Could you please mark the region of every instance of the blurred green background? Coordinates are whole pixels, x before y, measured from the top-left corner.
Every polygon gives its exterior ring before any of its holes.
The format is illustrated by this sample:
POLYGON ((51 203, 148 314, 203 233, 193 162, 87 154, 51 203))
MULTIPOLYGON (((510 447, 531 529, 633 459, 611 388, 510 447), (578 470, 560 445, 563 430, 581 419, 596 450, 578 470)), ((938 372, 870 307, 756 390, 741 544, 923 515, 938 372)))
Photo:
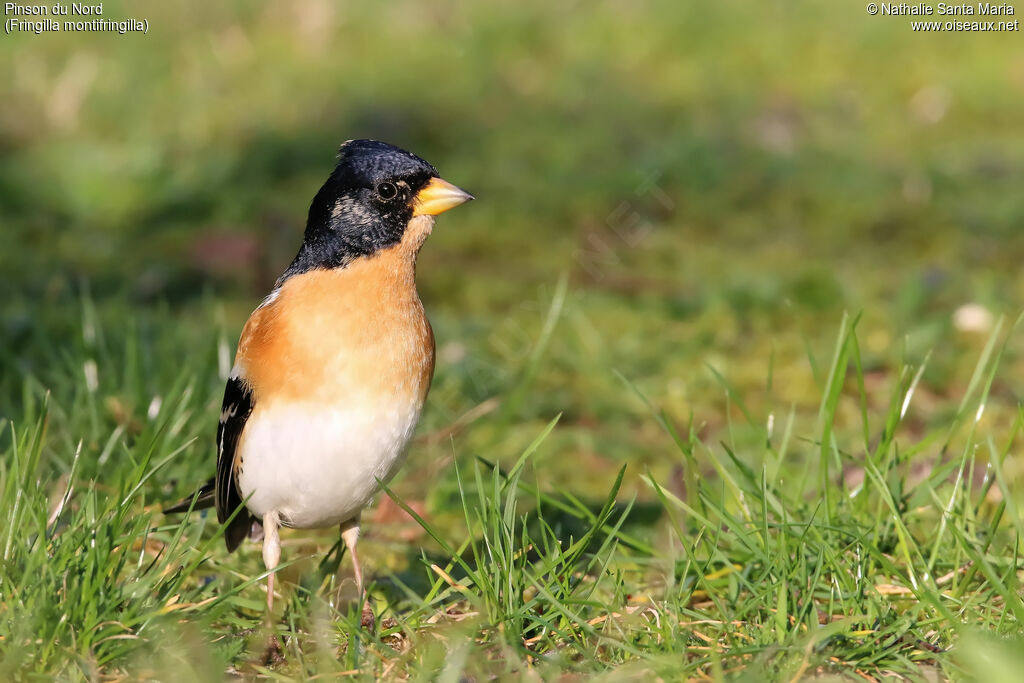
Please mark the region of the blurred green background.
MULTIPOLYGON (((439 377, 427 426, 437 427, 502 390, 526 361, 560 274, 569 278, 569 295, 544 373, 518 416, 540 420, 561 410, 575 451, 603 459, 652 458, 645 407, 624 393, 616 369, 672 415, 716 428, 722 424, 722 392, 705 365, 719 369, 740 389, 763 388, 771 364, 777 400, 816 407, 818 397, 807 352, 827 355, 841 313, 861 311, 865 352, 882 372, 903 355, 935 351, 927 376, 935 391, 955 396, 976 357, 977 338, 954 331, 953 312, 967 302, 1015 317, 1024 289, 1018 270, 1024 251, 1024 127, 1024 46, 1018 33, 922 35, 911 31, 907 17, 869 17, 859 3, 639 2, 339 3, 317 0, 301 3, 104 3, 104 18, 148 18, 149 35, 61 33, 7 35, 0 42, 0 251, 5 413, 18 414, 22 375, 44 367, 37 336, 78 335, 84 292, 112 317, 171 316, 177 330, 222 328, 232 344, 243 319, 295 253, 309 201, 330 169, 337 145, 347 138, 374 137, 414 150, 480 200, 443 218, 420 259, 420 286, 440 342, 439 377)), ((1006 394, 1019 395, 1021 372, 1003 372, 1006 394)), ((177 348, 178 359, 215 348, 177 348)))
MULTIPOLYGON (((412 456, 394 489, 443 530, 459 529, 452 457, 513 461, 558 412, 564 416, 534 458, 539 478, 586 500, 601 500, 622 463, 629 463, 620 498, 641 497, 630 523, 656 537, 647 471, 682 499, 692 476, 651 408, 713 448, 724 440, 760 473, 766 423, 793 415, 792 444, 784 462, 768 463, 781 482, 807 476, 819 462, 816 421, 843 313, 857 315, 865 403, 851 380, 839 400, 833 434, 848 486, 863 478, 862 407, 879 430, 908 368, 928 360, 900 434, 926 469, 939 459, 945 432, 966 428, 954 419, 976 363, 1000 316, 1016 320, 1024 297, 1024 42, 1018 33, 914 33, 908 17, 869 16, 861 2, 608 2, 383 3, 307 0, 300 2, 103 2, 105 19, 147 18, 149 34, 27 33, 0 36, 0 416, 29 422, 49 393, 50 417, 43 485, 58 490, 81 440, 79 479, 105 483, 173 404, 166 451, 183 448, 148 486, 153 507, 209 477, 224 377, 242 324, 298 248, 309 202, 330 171, 337 146, 347 138, 380 138, 423 156, 478 200, 442 217, 419 259, 419 288, 439 340, 436 378, 412 456)), ((980 420, 980 437, 1004 444, 1024 392, 1024 346, 1012 335, 980 420)), ((386 531, 394 507, 376 512, 364 557, 400 570, 418 530, 386 531)), ((1024 482, 1024 462, 1014 448, 1004 466, 1011 483, 1024 482)), ((255 554, 246 560, 250 576, 260 572, 255 554)))

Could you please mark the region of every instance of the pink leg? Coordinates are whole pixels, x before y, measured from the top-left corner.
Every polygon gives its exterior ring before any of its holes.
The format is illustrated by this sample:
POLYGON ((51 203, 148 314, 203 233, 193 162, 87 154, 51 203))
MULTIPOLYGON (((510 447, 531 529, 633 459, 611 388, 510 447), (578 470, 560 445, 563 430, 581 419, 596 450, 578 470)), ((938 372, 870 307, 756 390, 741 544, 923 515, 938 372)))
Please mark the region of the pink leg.
POLYGON ((375 624, 375 618, 369 604, 364 595, 364 587, 362 571, 356 548, 359 535, 359 529, 360 517, 356 517, 340 525, 341 536, 352 559, 354 574, 359 602, 362 607, 361 624, 364 628, 373 629, 375 624))

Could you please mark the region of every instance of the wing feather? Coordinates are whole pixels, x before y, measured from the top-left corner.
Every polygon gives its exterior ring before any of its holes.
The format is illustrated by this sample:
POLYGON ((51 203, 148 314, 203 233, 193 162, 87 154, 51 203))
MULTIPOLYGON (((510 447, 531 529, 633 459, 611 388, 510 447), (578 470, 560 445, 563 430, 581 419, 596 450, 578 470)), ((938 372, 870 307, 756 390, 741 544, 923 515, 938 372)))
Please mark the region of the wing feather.
MULTIPOLYGON (((254 399, 253 393, 239 376, 234 374, 227 380, 217 436, 218 451, 215 487, 215 502, 219 522, 223 524, 242 505, 243 501, 234 480, 234 463, 240 438, 247 421, 253 409, 254 399)), ((229 552, 233 551, 248 534, 251 526, 252 518, 246 509, 241 509, 225 530, 225 541, 229 552)))

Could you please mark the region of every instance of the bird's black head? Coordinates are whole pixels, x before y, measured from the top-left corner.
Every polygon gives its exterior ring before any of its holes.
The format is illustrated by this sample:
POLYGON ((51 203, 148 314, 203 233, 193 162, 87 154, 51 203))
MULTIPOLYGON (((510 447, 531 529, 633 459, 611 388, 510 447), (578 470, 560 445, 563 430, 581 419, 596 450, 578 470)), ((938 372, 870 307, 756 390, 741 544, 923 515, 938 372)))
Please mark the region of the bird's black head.
POLYGON ((303 246, 284 277, 311 269, 340 267, 361 256, 367 256, 400 242, 413 216, 438 214, 471 199, 471 195, 440 179, 434 167, 416 155, 386 143, 372 140, 351 140, 340 146, 337 166, 314 198, 309 211, 303 246))

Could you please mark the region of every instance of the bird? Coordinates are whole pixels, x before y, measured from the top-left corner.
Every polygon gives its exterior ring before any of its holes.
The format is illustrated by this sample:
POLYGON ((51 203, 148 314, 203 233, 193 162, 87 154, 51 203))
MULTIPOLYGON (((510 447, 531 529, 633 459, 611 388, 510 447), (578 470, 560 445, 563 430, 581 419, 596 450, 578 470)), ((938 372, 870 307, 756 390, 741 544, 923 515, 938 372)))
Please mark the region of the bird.
POLYGON ((267 615, 273 612, 275 572, 281 557, 280 528, 338 528, 351 562, 361 606, 365 582, 357 551, 361 512, 402 464, 431 385, 435 362, 435 338, 416 287, 416 260, 439 214, 473 199, 471 194, 442 179, 434 166, 412 153, 381 141, 349 140, 339 147, 336 166, 311 202, 302 242, 297 254, 244 325, 226 384, 216 438, 216 475, 188 498, 163 510, 168 514, 215 506, 229 554, 247 537, 262 538, 262 553, 267 572, 267 615))

